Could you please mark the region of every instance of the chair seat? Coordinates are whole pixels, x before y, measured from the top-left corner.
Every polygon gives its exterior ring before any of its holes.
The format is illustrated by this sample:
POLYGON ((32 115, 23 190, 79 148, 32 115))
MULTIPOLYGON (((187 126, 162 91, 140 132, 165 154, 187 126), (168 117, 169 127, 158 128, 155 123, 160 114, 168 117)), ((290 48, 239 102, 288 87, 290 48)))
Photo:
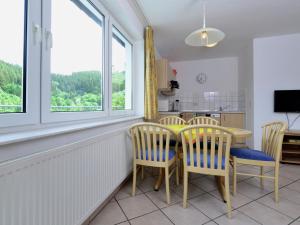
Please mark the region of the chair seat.
POLYGON ((274 161, 274 157, 273 159, 271 156, 269 156, 262 151, 252 149, 242 148, 231 148, 230 154, 238 158, 253 160, 266 161, 274 161))
MULTIPOLYGON (((200 153, 200 167, 203 167, 204 165, 204 160, 203 153, 200 153)), ((217 169, 218 167, 218 157, 219 156, 215 155, 214 162, 214 169, 217 169)), ((208 163, 207 167, 210 168, 211 168, 211 158, 209 154, 207 156, 207 165, 208 163)), ((194 153, 194 166, 197 166, 197 155, 198 154, 194 153)), ((226 168, 225 167, 225 157, 222 157, 222 169, 226 168)), ((187 165, 190 166, 190 154, 187 154, 187 165)))
MULTIPOLYGON (((168 160, 172 160, 176 155, 176 154, 175 150, 171 149, 169 149, 168 160)), ((163 149, 162 157, 162 161, 165 161, 166 159, 166 151, 167 150, 163 149)), ((153 162, 154 158, 154 152, 152 149, 151 154, 151 159, 153 162)), ((159 149, 157 149, 157 161, 159 161, 159 149)), ((146 159, 147 161, 149 157, 148 156, 148 149, 146 149, 146 159)), ((143 158, 143 155, 140 156, 143 158)))

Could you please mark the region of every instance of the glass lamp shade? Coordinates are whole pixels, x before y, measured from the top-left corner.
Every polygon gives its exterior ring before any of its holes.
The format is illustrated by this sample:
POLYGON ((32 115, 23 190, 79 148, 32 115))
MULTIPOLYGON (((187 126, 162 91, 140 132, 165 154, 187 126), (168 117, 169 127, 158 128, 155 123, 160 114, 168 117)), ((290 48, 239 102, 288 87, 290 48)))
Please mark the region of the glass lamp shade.
POLYGON ((190 34, 186 37, 185 42, 186 44, 192 46, 196 46, 213 47, 217 45, 218 43, 219 42, 224 39, 225 35, 222 31, 215 28, 205 27, 207 28, 202 28, 195 31, 190 34))

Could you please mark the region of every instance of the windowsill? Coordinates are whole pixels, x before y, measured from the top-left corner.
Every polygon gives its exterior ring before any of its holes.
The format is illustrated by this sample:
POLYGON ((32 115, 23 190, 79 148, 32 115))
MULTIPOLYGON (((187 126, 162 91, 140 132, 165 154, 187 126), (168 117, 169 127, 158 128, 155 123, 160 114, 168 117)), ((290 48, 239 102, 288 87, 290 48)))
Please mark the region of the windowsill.
POLYGON ((103 121, 91 122, 72 125, 67 125, 48 128, 45 128, 27 131, 18 132, 1 135, 0 140, 0 146, 14 143, 32 140, 56 135, 60 134, 69 133, 82 130, 98 127, 116 124, 116 123, 125 122, 129 121, 143 118, 143 116, 127 116, 129 117, 124 117, 116 119, 112 119, 103 121))

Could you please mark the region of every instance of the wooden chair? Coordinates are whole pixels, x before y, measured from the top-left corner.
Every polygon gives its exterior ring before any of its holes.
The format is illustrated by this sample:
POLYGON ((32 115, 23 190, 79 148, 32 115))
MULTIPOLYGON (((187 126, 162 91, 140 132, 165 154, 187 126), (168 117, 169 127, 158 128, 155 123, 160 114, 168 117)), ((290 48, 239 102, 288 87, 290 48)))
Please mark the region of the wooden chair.
POLYGON ((262 142, 261 151, 256 150, 252 149, 238 148, 231 148, 231 155, 233 162, 233 194, 236 194, 237 175, 241 175, 252 176, 260 177, 261 186, 263 187, 263 178, 274 179, 275 197, 275 201, 278 202, 278 195, 279 169, 279 165, 281 156, 282 144, 285 130, 287 126, 284 122, 277 121, 265 124, 262 128, 263 128, 262 142), (260 175, 255 174, 241 173, 237 172, 237 164, 243 164, 256 166, 260 166, 260 175), (263 166, 274 167, 275 171, 274 176, 267 176, 263 174, 263 166))
POLYGON ((210 117, 200 116, 199 117, 195 117, 191 119, 187 122, 190 125, 214 125, 218 126, 219 125, 219 121, 210 117))
POLYGON ((182 129, 180 132, 183 148, 184 181, 183 206, 185 209, 187 206, 188 184, 188 173, 198 173, 207 175, 220 176, 225 177, 225 191, 227 201, 228 213, 228 217, 231 218, 231 205, 229 185, 229 158, 230 148, 232 137, 230 131, 224 128, 218 126, 208 125, 196 125, 186 128, 182 129))
POLYGON ((167 125, 185 125, 186 123, 187 122, 183 119, 177 116, 168 116, 161 118, 159 121, 160 124, 167 125))
POLYGON ((140 123, 132 126, 130 129, 133 147, 133 178, 132 195, 135 196, 136 183, 137 165, 155 167, 164 168, 165 172, 166 194, 167 198, 167 204, 170 204, 170 196, 169 179, 176 169, 176 178, 177 186, 179 183, 178 173, 177 158, 177 153, 175 149, 170 149, 170 140, 171 136, 176 135, 170 130, 162 125, 154 123, 140 123), (170 166, 174 165, 174 167, 170 172, 170 166))

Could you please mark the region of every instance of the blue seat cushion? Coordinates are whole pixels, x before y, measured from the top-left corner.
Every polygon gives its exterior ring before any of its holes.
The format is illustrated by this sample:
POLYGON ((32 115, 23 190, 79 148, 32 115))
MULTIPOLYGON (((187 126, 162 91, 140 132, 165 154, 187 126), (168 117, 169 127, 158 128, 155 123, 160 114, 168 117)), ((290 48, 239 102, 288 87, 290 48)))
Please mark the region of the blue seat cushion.
MULTIPOLYGON (((203 153, 200 153, 200 167, 203 167, 204 165, 204 160, 203 153)), ((219 156, 215 155, 214 164, 214 169, 217 169, 218 167, 218 157, 219 156)), ((211 158, 209 154, 207 156, 207 167, 210 168, 211 168, 211 158)), ((190 155, 188 152, 187 157, 187 165, 190 166, 191 164, 190 155)), ((197 164, 197 155, 198 154, 194 153, 194 165, 196 168, 197 164)), ((222 169, 226 168, 225 167, 225 157, 222 157, 222 169)))
POLYGON ((274 161, 274 159, 270 156, 269 156, 262 151, 252 149, 242 148, 231 148, 230 154, 238 158, 253 160, 268 161, 274 161))
MULTIPOLYGON (((171 149, 169 149, 168 160, 172 160, 175 156, 176 154, 175 150, 171 149)), ((164 148, 163 150, 162 159, 163 157, 162 161, 165 161, 166 159, 166 151, 164 148)), ((151 159, 153 162, 154 158, 154 151, 151 151, 151 159)), ((159 149, 157 149, 157 161, 159 161, 159 149)), ((146 159, 147 161, 149 157, 148 156, 148 149, 146 149, 146 159)), ((141 156, 143 159, 143 152, 141 152, 141 156)))

